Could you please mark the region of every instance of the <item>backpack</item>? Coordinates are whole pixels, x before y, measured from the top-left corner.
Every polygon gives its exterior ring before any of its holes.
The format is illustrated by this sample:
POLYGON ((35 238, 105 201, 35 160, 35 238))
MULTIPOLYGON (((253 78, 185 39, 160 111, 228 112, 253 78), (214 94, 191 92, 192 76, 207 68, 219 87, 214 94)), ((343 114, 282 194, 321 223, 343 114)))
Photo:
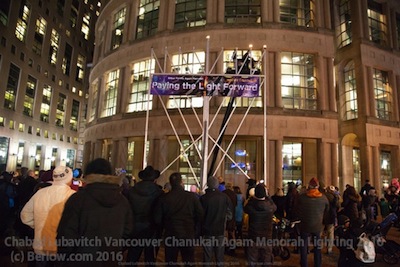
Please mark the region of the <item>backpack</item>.
POLYGON ((376 256, 374 243, 367 237, 365 233, 363 233, 359 236, 359 240, 357 246, 357 247, 354 251, 355 255, 357 259, 364 263, 371 263, 375 262, 375 256, 376 256))

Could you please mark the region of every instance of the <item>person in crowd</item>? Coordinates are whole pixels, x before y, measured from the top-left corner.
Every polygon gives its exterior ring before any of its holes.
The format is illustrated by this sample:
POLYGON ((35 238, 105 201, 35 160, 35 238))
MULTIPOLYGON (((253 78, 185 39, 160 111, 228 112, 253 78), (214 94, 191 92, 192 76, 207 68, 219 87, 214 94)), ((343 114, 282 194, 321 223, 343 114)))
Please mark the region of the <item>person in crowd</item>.
POLYGON ((288 188, 287 190, 285 208, 286 218, 290 220, 295 220, 296 218, 295 212, 297 207, 299 195, 299 193, 297 190, 296 184, 293 182, 288 182, 288 188))
POLYGON ((398 193, 397 194, 397 189, 395 185, 390 185, 384 194, 384 196, 388 203, 390 212, 397 212, 399 203, 400 201, 400 197, 398 193))
POLYGON ((219 185, 218 188, 219 191, 222 192, 226 189, 225 184, 225 182, 223 176, 219 175, 221 176, 218 176, 219 185))
POLYGON ((362 186, 359 194, 361 197, 365 195, 368 195, 368 193, 372 186, 371 187, 370 181, 368 178, 366 181, 365 179, 365 184, 362 186))
POLYGON ((281 219, 285 217, 285 210, 286 198, 281 188, 277 188, 277 189, 274 195, 271 197, 277 207, 276 211, 274 215, 279 219, 281 219))
POLYGON ((186 246, 180 245, 178 246, 171 241, 176 240, 193 240, 196 236, 196 224, 201 223, 204 215, 204 212, 199 199, 195 194, 184 190, 181 173, 175 172, 170 175, 169 180, 171 187, 171 191, 161 196, 157 202, 154 214, 154 220, 157 225, 164 228, 164 234, 166 242, 165 245, 165 263, 169 266, 178 266, 177 260, 180 252, 182 259, 186 266, 193 266, 195 261, 194 247, 188 241, 186 246))
MULTIPOLYGON (((231 219, 226 221, 226 226, 228 242, 229 242, 235 238, 234 233, 235 235, 236 223, 236 219, 235 210, 233 210, 233 215, 231 219)), ((231 202, 232 207, 236 207, 237 203, 237 198, 236 194, 233 190, 233 184, 229 182, 225 184, 226 189, 222 192, 224 193, 228 196, 231 202)), ((226 253, 230 255, 234 255, 235 251, 233 247, 227 247, 226 249, 226 253)))
POLYGON ((343 193, 343 201, 342 205, 343 209, 343 214, 350 218, 352 224, 353 223, 359 218, 359 213, 358 206, 360 205, 361 201, 360 195, 358 194, 353 186, 348 185, 344 192, 343 193))
POLYGON ((3 237, 9 236, 13 234, 13 227, 16 215, 15 214, 15 199, 17 195, 17 190, 15 184, 12 183, 12 174, 5 171, 0 174, 0 234, 0 238, 5 238, 3 237))
POLYGON ((34 193, 36 193, 39 189, 44 188, 48 186, 51 186, 53 181, 53 170, 49 170, 41 172, 41 174, 38 179, 38 183, 36 185, 34 189, 34 193))
POLYGON ((272 240, 272 225, 273 215, 276 210, 276 206, 272 200, 267 194, 267 191, 264 183, 259 183, 255 188, 255 192, 254 196, 250 198, 244 208, 244 212, 248 213, 249 221, 248 238, 252 240, 252 244, 247 249, 247 258, 249 266, 256 266, 273 265, 273 260, 272 248, 267 240, 272 240))
POLYGON ((314 267, 322 267, 321 242, 321 233, 324 227, 323 222, 324 215, 329 209, 329 202, 325 195, 319 191, 319 181, 314 177, 309 181, 307 192, 299 195, 296 213, 300 221, 300 263, 301 267, 308 267, 308 262, 307 258, 308 250, 308 242, 310 237, 313 242, 314 248, 314 267))
POLYGON ((334 231, 335 227, 337 224, 337 212, 339 208, 339 200, 337 194, 335 193, 336 191, 335 186, 331 185, 324 191, 322 191, 325 195, 328 200, 329 204, 329 208, 327 212, 324 214, 324 218, 323 220, 327 237, 327 253, 330 254, 332 253, 334 238, 334 231))
POLYGON ((233 188, 237 198, 237 203, 235 209, 235 220, 236 224, 235 233, 235 238, 240 239, 243 237, 242 229, 243 227, 243 209, 244 199, 241 190, 239 186, 234 186, 233 188))
MULTIPOLYGON (((152 240, 156 238, 157 229, 153 221, 152 217, 156 200, 163 194, 162 189, 154 182, 160 175, 160 171, 155 169, 151 166, 147 166, 145 169, 140 171, 138 176, 142 180, 129 190, 128 195, 128 199, 131 205, 134 221, 132 238, 139 240, 152 240)), ((146 262, 146 266, 155 266, 156 258, 156 247, 153 242, 149 245, 131 246, 128 250, 128 255, 127 262, 137 266, 143 250, 144 252, 144 261, 146 262)))
POLYGON ((250 190, 255 188, 256 186, 256 181, 255 179, 251 179, 251 178, 247 180, 246 185, 247 183, 246 196, 246 200, 249 199, 250 195, 250 191, 249 193, 250 190))
POLYGON ((376 221, 377 217, 377 213, 378 199, 377 195, 376 190, 374 187, 370 187, 370 188, 367 194, 362 196, 362 208, 365 212, 366 216, 366 220, 367 222, 376 221))
POLYGON ((65 203, 75 191, 70 188, 70 186, 72 179, 72 171, 69 167, 63 166, 57 166, 53 172, 53 184, 50 186, 42 189, 33 195, 23 208, 20 215, 23 223, 34 229, 34 237, 33 248, 36 256, 37 266, 54 266, 55 262, 50 259, 52 259, 50 255, 55 255, 57 252, 56 238, 57 232, 57 227, 63 211, 65 203))
POLYGON ((384 198, 380 198, 379 204, 381 216, 383 220, 386 216, 388 216, 390 212, 389 207, 389 205, 386 199, 384 198))
POLYGON ((84 173, 84 186, 69 198, 65 206, 57 231, 58 247, 59 253, 65 255, 67 260, 71 255, 81 257, 85 256, 82 261, 69 261, 63 262, 64 266, 82 266, 105 267, 120 266, 123 256, 123 250, 121 242, 131 237, 133 221, 131 208, 129 202, 121 193, 121 187, 122 182, 121 177, 113 175, 113 170, 108 160, 102 158, 98 158, 89 162, 86 166, 84 173), (81 240, 87 240, 73 246, 61 240, 81 240))
POLYGON ((203 259, 205 264, 210 264, 214 263, 218 266, 223 266, 224 262, 224 242, 225 222, 232 219, 232 213, 233 207, 231 202, 227 195, 218 190, 218 179, 211 175, 207 180, 207 189, 205 190, 205 194, 200 197, 200 201, 204 211, 204 218, 201 231, 205 241, 204 251, 204 255, 203 259), (212 260, 215 256, 215 261, 212 260))

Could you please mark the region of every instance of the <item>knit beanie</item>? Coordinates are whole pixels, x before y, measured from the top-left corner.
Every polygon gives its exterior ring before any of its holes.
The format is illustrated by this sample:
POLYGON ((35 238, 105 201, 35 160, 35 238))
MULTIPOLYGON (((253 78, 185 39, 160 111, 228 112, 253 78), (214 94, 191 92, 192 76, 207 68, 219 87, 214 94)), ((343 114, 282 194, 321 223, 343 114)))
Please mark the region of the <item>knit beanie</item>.
POLYGON ((264 199, 266 196, 266 191, 265 187, 263 183, 259 183, 255 188, 255 197, 258 199, 264 199))
POLYGON ((310 189, 314 189, 319 187, 319 185, 318 178, 317 180, 314 176, 313 179, 312 177, 309 183, 309 187, 310 189))

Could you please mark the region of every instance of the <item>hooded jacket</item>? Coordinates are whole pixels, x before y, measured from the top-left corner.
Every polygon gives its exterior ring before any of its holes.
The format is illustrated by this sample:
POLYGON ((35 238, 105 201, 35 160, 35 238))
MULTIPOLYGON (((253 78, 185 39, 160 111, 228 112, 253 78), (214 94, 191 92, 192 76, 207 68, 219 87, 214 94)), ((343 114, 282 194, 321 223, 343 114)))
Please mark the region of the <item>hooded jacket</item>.
POLYGON ((324 229, 323 220, 325 213, 327 213, 329 209, 329 203, 327 197, 318 190, 318 188, 312 188, 314 189, 309 189, 304 193, 299 195, 297 210, 297 216, 300 220, 300 231, 308 233, 319 233, 324 229))
POLYGON ((265 237, 266 238, 272 238, 272 221, 273 215, 277 208, 273 201, 270 198, 258 199, 252 196, 247 203, 244 208, 244 212, 248 214, 249 216, 248 236, 254 240, 258 237, 259 238, 265 237))
POLYGON ((82 261, 78 262, 74 261, 64 263, 65 266, 117 266, 122 254, 121 250, 122 248, 119 242, 123 243, 124 240, 129 237, 132 231, 132 212, 128 201, 121 193, 121 178, 116 176, 95 174, 90 174, 84 178, 86 186, 82 188, 67 201, 58 229, 59 252, 68 255, 79 253, 80 256, 92 255, 92 260, 86 262, 82 261), (74 241, 73 245, 65 241, 74 241), (99 257, 104 254, 107 258, 99 257))
POLYGON ((33 195, 23 208, 21 212, 21 221, 27 225, 34 229, 34 237, 33 248, 36 254, 54 254, 57 252, 56 239, 57 229, 64 207, 64 205, 68 198, 76 192, 65 183, 55 183, 50 186, 41 189, 33 195))

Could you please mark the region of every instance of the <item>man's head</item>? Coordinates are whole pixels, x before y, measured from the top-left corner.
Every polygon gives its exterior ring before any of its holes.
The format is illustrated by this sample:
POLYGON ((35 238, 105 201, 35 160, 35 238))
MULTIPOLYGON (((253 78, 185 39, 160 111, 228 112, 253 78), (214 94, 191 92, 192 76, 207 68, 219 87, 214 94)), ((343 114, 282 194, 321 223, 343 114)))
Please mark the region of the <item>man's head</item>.
POLYGON ((171 174, 169 178, 169 182, 170 182, 172 188, 176 188, 177 187, 182 186, 182 177, 180 173, 178 172, 174 172, 176 173, 171 174))
POLYGON ((113 171, 111 165, 109 161, 103 158, 98 158, 88 163, 85 170, 85 176, 86 176, 90 174, 95 174, 112 175, 113 173, 113 171))

